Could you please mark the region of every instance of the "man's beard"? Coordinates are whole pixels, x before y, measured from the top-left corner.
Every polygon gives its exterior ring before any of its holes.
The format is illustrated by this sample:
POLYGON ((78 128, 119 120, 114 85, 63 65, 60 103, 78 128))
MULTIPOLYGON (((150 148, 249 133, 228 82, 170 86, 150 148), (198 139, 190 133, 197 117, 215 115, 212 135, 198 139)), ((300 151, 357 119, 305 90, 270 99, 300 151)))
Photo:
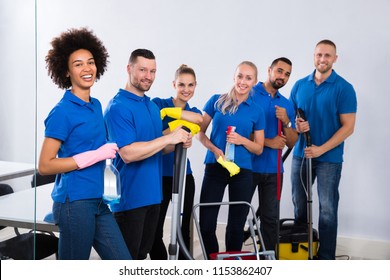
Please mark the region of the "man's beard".
POLYGON ((282 82, 281 84, 276 82, 279 80, 277 78, 275 81, 271 82, 272 87, 277 90, 281 88, 286 84, 282 82))
POLYGON ((134 87, 140 91, 146 92, 149 91, 150 88, 152 84, 151 84, 148 86, 144 86, 140 83, 142 82, 133 83, 132 81, 131 83, 134 87))
POLYGON ((332 64, 331 66, 327 65, 325 66, 317 66, 316 69, 319 73, 323 74, 328 73, 332 68, 332 64))

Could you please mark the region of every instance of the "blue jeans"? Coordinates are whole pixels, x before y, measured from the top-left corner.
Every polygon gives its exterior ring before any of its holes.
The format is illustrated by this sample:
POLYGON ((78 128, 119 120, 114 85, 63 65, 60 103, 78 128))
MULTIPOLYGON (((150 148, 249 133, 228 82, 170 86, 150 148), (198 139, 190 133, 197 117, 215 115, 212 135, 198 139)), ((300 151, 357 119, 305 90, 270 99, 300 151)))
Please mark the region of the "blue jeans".
POLYGON ((71 202, 67 199, 65 203, 54 202, 53 207, 53 216, 54 220, 58 225, 60 234, 59 243, 59 260, 88 260, 93 246, 101 259, 110 260, 127 260, 132 259, 118 226, 110 210, 107 205, 103 203, 102 199, 95 199, 79 200, 71 202))
MULTIPOLYGON (((200 198, 200 203, 222 202, 223 197, 226 186, 229 185, 228 191, 229 197, 229 201, 242 201, 251 202, 253 176, 251 171, 247 169, 241 169, 240 173, 231 177, 228 171, 219 164, 207 164, 205 168, 205 172, 203 180, 200 198)), ((244 237, 243 232, 249 210, 247 205, 230 205, 229 208, 227 225, 225 237, 225 245, 227 251, 240 251, 242 247, 244 237)), ((220 206, 205 206, 200 208, 200 229, 208 258, 212 252, 219 252, 218 240, 216 235, 217 219, 220 206)))
MULTIPOLYGON (((341 176, 342 167, 342 163, 336 163, 322 162, 312 159, 312 185, 317 178, 317 190, 319 202, 319 223, 318 228, 320 243, 318 254, 318 259, 326 259, 334 260, 336 251, 337 233, 338 220, 339 184, 341 176)), ((306 182, 306 159, 299 158, 294 156, 292 162, 291 180, 292 184, 292 196, 294 207, 295 221, 298 223, 307 223, 307 198, 305 190, 306 182)))
MULTIPOLYGON (((277 229, 277 224, 279 221, 279 213, 278 208, 279 202, 277 198, 277 174, 273 173, 268 174, 266 173, 253 173, 253 193, 258 187, 258 196, 259 206, 256 212, 256 216, 260 218, 260 224, 261 232, 266 250, 275 250, 278 236, 277 229)), ((281 178, 280 187, 282 187, 283 181, 283 174, 281 174, 281 178)))

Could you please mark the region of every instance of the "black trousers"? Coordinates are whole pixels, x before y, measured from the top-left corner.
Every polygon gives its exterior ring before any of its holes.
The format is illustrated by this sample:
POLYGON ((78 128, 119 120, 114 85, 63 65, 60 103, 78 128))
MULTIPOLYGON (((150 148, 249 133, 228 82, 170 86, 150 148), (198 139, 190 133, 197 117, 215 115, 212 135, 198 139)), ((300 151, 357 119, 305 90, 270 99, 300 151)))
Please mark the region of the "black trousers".
POLYGON ((155 204, 121 212, 114 213, 114 216, 118 224, 124 238, 129 251, 134 260, 141 260, 146 259, 148 253, 150 253, 155 235, 160 208, 160 204, 155 204))
MULTIPOLYGON (((260 224, 261 232, 266 250, 276 250, 277 239, 278 237, 277 228, 277 224, 279 221, 279 215, 278 208, 279 202, 277 198, 277 174, 271 173, 270 174, 264 173, 253 173, 253 192, 255 192, 257 186, 258 192, 258 198, 259 204, 258 208, 256 212, 256 216, 260 219, 260 224)), ((281 189, 283 182, 283 174, 281 174, 281 189)))

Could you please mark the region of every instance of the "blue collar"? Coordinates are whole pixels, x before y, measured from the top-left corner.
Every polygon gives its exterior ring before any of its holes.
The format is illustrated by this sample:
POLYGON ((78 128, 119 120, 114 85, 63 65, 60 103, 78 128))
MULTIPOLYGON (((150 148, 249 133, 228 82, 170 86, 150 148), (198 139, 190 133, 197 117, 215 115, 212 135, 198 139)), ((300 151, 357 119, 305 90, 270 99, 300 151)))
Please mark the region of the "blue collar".
MULTIPOLYGON (((270 96, 270 95, 265 89, 263 85, 263 82, 259 82, 256 86, 255 84, 256 90, 257 91, 264 96, 270 96)), ((274 98, 276 97, 279 98, 281 97, 281 93, 278 91, 277 91, 274 98)), ((252 89, 251 93, 250 94, 252 97, 255 93, 255 90, 252 89)))
POLYGON ((119 93, 127 98, 131 99, 135 101, 140 102, 149 101, 150 99, 151 98, 146 95, 145 95, 141 97, 135 94, 124 89, 120 89, 119 92, 119 93))
POLYGON ((69 90, 66 90, 66 91, 64 95, 64 99, 65 99, 73 103, 77 104, 81 106, 88 106, 88 104, 93 104, 93 100, 90 96, 90 102, 86 102, 81 99, 74 94, 69 90))
MULTIPOLYGON (((338 75, 334 69, 332 69, 332 73, 331 74, 324 82, 330 83, 334 83, 338 75)), ((309 76, 308 80, 310 81, 314 81, 314 77, 316 70, 314 70, 309 76)))
MULTIPOLYGON (((171 95, 171 97, 166 99, 166 100, 170 107, 175 107, 174 102, 173 104, 173 99, 174 99, 171 95)), ((190 108, 188 102, 187 102, 185 107, 184 110, 190 110, 190 108)))

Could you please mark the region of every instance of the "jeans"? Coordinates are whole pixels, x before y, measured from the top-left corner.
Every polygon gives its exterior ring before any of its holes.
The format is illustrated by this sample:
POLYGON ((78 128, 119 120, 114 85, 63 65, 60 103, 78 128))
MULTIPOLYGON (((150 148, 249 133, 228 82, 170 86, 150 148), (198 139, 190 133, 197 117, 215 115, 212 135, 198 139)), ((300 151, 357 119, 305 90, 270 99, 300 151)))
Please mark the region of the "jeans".
MULTIPOLYGON (((253 193, 258 187, 258 196, 259 206, 256 212, 256 216, 260 219, 260 226, 261 232, 266 250, 275 250, 278 236, 277 229, 277 224, 279 221, 279 202, 277 198, 277 174, 267 174, 253 173, 253 193)), ((280 187, 282 187, 283 181, 283 174, 281 174, 281 178, 280 187)))
MULTIPOLYGON (((172 193, 173 177, 163 176, 163 198, 160 209, 159 221, 158 221, 154 243, 151 251, 150 252, 150 258, 153 260, 167 260, 168 258, 167 250, 163 241, 163 236, 164 224, 166 215, 168 208, 170 202, 172 197, 172 193)), ((181 223, 181 230, 184 242, 187 248, 190 249, 190 229, 192 210, 194 198, 195 188, 195 183, 194 178, 192 174, 187 174, 185 180, 184 203, 182 203, 183 209, 181 223)), ((180 251, 178 260, 185 259, 184 255, 180 251)))
POLYGON ((101 259, 108 260, 129 260, 131 257, 118 226, 112 214, 107 205, 103 203, 102 199, 88 199, 86 200, 79 200, 71 202, 67 199, 65 203, 54 202, 53 207, 53 215, 54 221, 58 224, 60 236, 59 241, 59 260, 88 260, 93 246, 101 259))
MULTIPOLYGON (((336 163, 322 162, 312 159, 312 185, 317 178, 317 190, 319 202, 319 223, 318 228, 320 244, 318 254, 318 259, 326 259, 334 260, 336 251, 337 233, 338 219, 339 185, 342 168, 342 163, 336 163)), ((307 223, 307 198, 305 190, 306 182, 306 159, 299 158, 294 156, 292 162, 291 180, 292 184, 292 196, 294 207, 295 221, 298 223, 307 223)))
MULTIPOLYGON (((228 171, 219 164, 207 164, 205 168, 205 172, 203 180, 200 198, 200 203, 222 202, 223 197, 226 186, 229 185, 228 191, 229 197, 229 201, 242 201, 251 202, 252 192, 252 186, 253 178, 252 171, 247 169, 241 169, 240 173, 231 177, 228 171)), ((243 232, 249 209, 247 205, 230 205, 229 208, 227 225, 225 237, 225 246, 227 251, 241 251, 244 236, 243 232)), ((218 242, 216 234, 217 220, 220 206, 202 206, 199 211, 200 223, 200 229, 204 244, 207 256, 209 257, 211 253, 218 252, 219 248, 218 242)))
POLYGON ((137 208, 121 212, 115 212, 114 215, 117 222, 120 228, 128 248, 131 254, 135 260, 142 260, 146 258, 152 247, 156 230, 160 208, 160 204, 156 204, 137 208))

